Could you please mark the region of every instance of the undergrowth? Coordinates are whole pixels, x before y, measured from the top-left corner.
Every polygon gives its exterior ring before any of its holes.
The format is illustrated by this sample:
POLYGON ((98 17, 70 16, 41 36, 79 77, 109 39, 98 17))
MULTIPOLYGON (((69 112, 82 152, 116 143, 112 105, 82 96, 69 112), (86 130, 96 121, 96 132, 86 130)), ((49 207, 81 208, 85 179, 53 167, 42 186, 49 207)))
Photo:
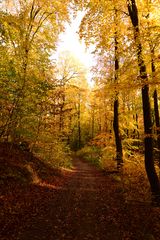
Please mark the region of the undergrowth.
POLYGON ((29 184, 34 183, 38 181, 52 182, 54 177, 59 176, 62 169, 71 168, 72 166, 72 161, 70 149, 64 144, 59 142, 54 142, 54 144, 46 146, 43 145, 43 148, 40 148, 40 144, 33 152, 30 152, 28 148, 22 148, 22 145, 15 144, 7 142, 5 143, 0 143, 0 184, 5 185, 5 183, 9 181, 10 183, 15 182, 21 184, 29 184))
POLYGON ((57 168, 71 168, 72 166, 72 161, 70 148, 64 143, 55 139, 50 143, 48 142, 44 143, 40 144, 42 143, 36 144, 38 145, 34 147, 34 151, 33 151, 35 155, 36 156, 41 159, 52 167, 57 168))
POLYGON ((96 146, 85 146, 85 147, 77 151, 77 153, 76 153, 78 157, 80 157, 92 163, 92 164, 98 166, 96 167, 100 167, 101 150, 101 149, 96 146))

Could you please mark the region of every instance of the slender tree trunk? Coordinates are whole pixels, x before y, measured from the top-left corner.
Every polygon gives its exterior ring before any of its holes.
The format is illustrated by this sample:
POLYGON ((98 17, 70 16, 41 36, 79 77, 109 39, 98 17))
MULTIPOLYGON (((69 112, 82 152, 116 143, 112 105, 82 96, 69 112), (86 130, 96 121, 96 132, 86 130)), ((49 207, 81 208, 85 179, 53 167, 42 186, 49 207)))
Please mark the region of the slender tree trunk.
POLYGON ((62 90, 60 98, 60 106, 59 121, 59 129, 60 133, 62 133, 64 128, 64 110, 66 98, 65 93, 65 84, 62 80, 61 86, 62 90))
POLYGON ((140 38, 139 26, 138 11, 135 0, 127 0, 127 2, 128 10, 131 21, 134 28, 134 37, 137 48, 137 54, 139 70, 142 83, 143 84, 142 89, 142 96, 143 110, 144 128, 145 138, 144 142, 145 146, 145 165, 146 171, 151 188, 152 193, 155 201, 159 201, 160 191, 160 187, 159 180, 157 174, 155 170, 153 155, 153 147, 152 130, 151 111, 149 95, 149 89, 147 73, 145 64, 143 59, 142 52, 142 47, 141 43, 140 38))
POLYGON ((60 106, 59 120, 59 130, 61 134, 63 130, 63 106, 64 105, 60 106))
POLYGON ((79 100, 78 105, 78 147, 80 150, 81 144, 81 111, 80 100, 81 96, 79 92, 79 97, 78 102, 79 100))
MULTIPOLYGON (((136 113, 137 114, 133 114, 133 119, 135 123, 135 129, 133 131, 133 138, 135 139, 139 139, 139 134, 138 127, 139 129, 138 124, 138 114, 136 113)), ((133 109, 134 111, 136 110, 134 109, 133 109)))
MULTIPOLYGON (((136 112, 136 122, 137 136, 138 141, 140 138, 139 130, 138 119, 138 114, 136 112)), ((139 140, 137 144, 139 148, 140 145, 139 140)))
MULTIPOLYGON (((158 154, 159 166, 160 168, 160 118, 159 113, 158 100, 158 96, 157 89, 155 88, 153 96, 154 102, 154 113, 156 126, 157 142, 158 154)), ((153 44, 150 42, 151 59, 151 63, 152 75, 152 80, 154 80, 155 76, 156 69, 154 59, 154 54, 155 56, 153 44)))
POLYGON ((115 137, 116 147, 116 155, 117 165, 117 169, 120 169, 123 163, 122 145, 121 140, 119 129, 119 123, 118 108, 118 100, 117 98, 114 102, 114 116, 113 125, 115 137))
POLYGON ((91 129, 92 127, 91 131, 91 135, 92 139, 94 138, 94 134, 95 124, 95 113, 94 106, 93 104, 92 115, 92 124, 91 129))
POLYGON ((157 139, 158 155, 159 167, 160 169, 160 119, 159 115, 158 102, 158 98, 157 89, 155 89, 154 92, 153 96, 154 98, 154 111, 155 117, 156 127, 157 139))
MULTIPOLYGON (((120 135, 119 124, 119 103, 118 96, 118 92, 116 89, 116 94, 114 102, 114 114, 113 127, 115 136, 116 148, 116 155, 117 165, 117 169, 120 169, 123 163, 122 143, 120 135)), ((117 31, 117 11, 115 8, 115 22, 116 26, 115 35, 115 80, 114 78, 115 83, 118 83, 118 75, 119 67, 118 52, 118 48, 117 31)))

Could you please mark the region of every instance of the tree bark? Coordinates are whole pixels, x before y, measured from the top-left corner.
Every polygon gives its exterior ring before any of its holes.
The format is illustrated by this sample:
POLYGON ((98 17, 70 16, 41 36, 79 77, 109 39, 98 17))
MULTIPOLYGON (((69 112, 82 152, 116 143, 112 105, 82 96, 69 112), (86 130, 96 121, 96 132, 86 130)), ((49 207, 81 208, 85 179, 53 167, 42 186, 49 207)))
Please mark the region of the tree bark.
POLYGON ((154 100, 154 111, 155 117, 156 129, 157 137, 157 141, 158 155, 159 167, 160 169, 160 119, 159 115, 158 102, 158 98, 157 89, 155 89, 154 92, 153 96, 154 100))
POLYGON ((159 201, 160 199, 160 186, 158 177, 155 169, 153 155, 153 147, 152 130, 151 111, 149 95, 149 90, 148 79, 147 75, 146 66, 143 59, 142 52, 142 45, 140 39, 139 25, 138 12, 137 6, 135 0, 127 0, 127 3, 129 15, 134 29, 134 39, 136 44, 137 50, 137 54, 139 70, 142 84, 142 96, 143 110, 144 128, 145 138, 144 142, 145 148, 145 167, 147 175, 151 188, 152 193, 154 198, 154 200, 159 201))
POLYGON ((120 169, 123 163, 123 157, 122 148, 122 144, 120 134, 119 127, 119 123, 118 108, 118 100, 117 98, 114 102, 114 116, 113 127, 115 136, 116 148, 116 155, 117 165, 117 169, 120 169))
POLYGON ((91 107, 93 108, 92 111, 92 121, 91 130, 91 134, 92 140, 94 138, 94 134, 95 124, 95 112, 94 105, 91 107))
MULTIPOLYGON (((155 88, 153 96, 154 102, 154 113, 156 126, 157 142, 158 153, 159 169, 160 167, 160 120, 159 113, 158 100, 158 96, 157 89, 155 88)), ((153 45, 150 41, 151 60, 151 64, 152 76, 152 80, 154 80, 155 76, 156 69, 155 64, 154 58, 155 54, 153 45)))
MULTIPOLYGON (((116 150, 116 151, 117 169, 121 169, 123 162, 122 142, 121 140, 119 126, 119 103, 118 96, 118 92, 116 89, 115 94, 116 94, 114 102, 114 114, 113 127, 115 136, 116 150)), ((118 39, 117 32, 117 11, 115 8, 115 27, 116 25, 115 34, 115 78, 114 80, 115 84, 118 83, 118 75, 119 67, 118 50, 118 42, 117 37, 118 39)))
POLYGON ((78 113, 77 111, 78 117, 78 149, 80 149, 81 145, 81 106, 80 102, 81 98, 81 94, 79 92, 78 106, 78 113))

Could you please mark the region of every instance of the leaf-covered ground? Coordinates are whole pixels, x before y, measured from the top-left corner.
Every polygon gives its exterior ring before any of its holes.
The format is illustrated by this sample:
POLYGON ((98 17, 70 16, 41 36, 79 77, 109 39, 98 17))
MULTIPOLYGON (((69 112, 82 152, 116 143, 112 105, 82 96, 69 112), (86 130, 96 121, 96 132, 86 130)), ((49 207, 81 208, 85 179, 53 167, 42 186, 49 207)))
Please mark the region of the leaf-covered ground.
POLYGON ((93 240, 119 240, 160 239, 160 213, 159 208, 154 208, 148 203, 125 202, 123 189, 119 180, 115 176, 115 172, 106 172, 99 170, 82 160, 75 158, 73 162, 73 169, 70 171, 64 171, 55 177, 50 176, 49 181, 44 180, 29 184, 22 184, 18 181, 13 181, 13 178, 7 180, 5 184, 1 183, 0 239, 3 240, 93 240))

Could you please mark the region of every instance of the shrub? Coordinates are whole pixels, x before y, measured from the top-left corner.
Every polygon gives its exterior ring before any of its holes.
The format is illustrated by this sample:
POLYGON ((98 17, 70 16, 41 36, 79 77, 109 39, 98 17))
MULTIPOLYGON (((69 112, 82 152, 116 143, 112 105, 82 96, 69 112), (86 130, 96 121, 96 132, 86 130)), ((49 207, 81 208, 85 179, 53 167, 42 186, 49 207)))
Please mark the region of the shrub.
POLYGON ((45 142, 40 143, 40 141, 34 148, 34 153, 36 156, 44 161, 52 167, 56 168, 60 168, 62 167, 67 168, 71 168, 72 165, 71 160, 71 153, 69 147, 64 143, 58 140, 52 140, 52 142, 51 143, 47 142, 43 143, 45 142))
POLYGON ((101 150, 102 149, 96 146, 85 146, 85 147, 78 151, 77 152, 77 156, 81 157, 86 160, 97 166, 100 166, 101 150))
POLYGON ((102 151, 102 155, 100 161, 100 165, 102 169, 110 169, 110 171, 113 167, 115 169, 117 164, 115 158, 115 147, 113 146, 107 146, 109 147, 105 147, 102 151))

